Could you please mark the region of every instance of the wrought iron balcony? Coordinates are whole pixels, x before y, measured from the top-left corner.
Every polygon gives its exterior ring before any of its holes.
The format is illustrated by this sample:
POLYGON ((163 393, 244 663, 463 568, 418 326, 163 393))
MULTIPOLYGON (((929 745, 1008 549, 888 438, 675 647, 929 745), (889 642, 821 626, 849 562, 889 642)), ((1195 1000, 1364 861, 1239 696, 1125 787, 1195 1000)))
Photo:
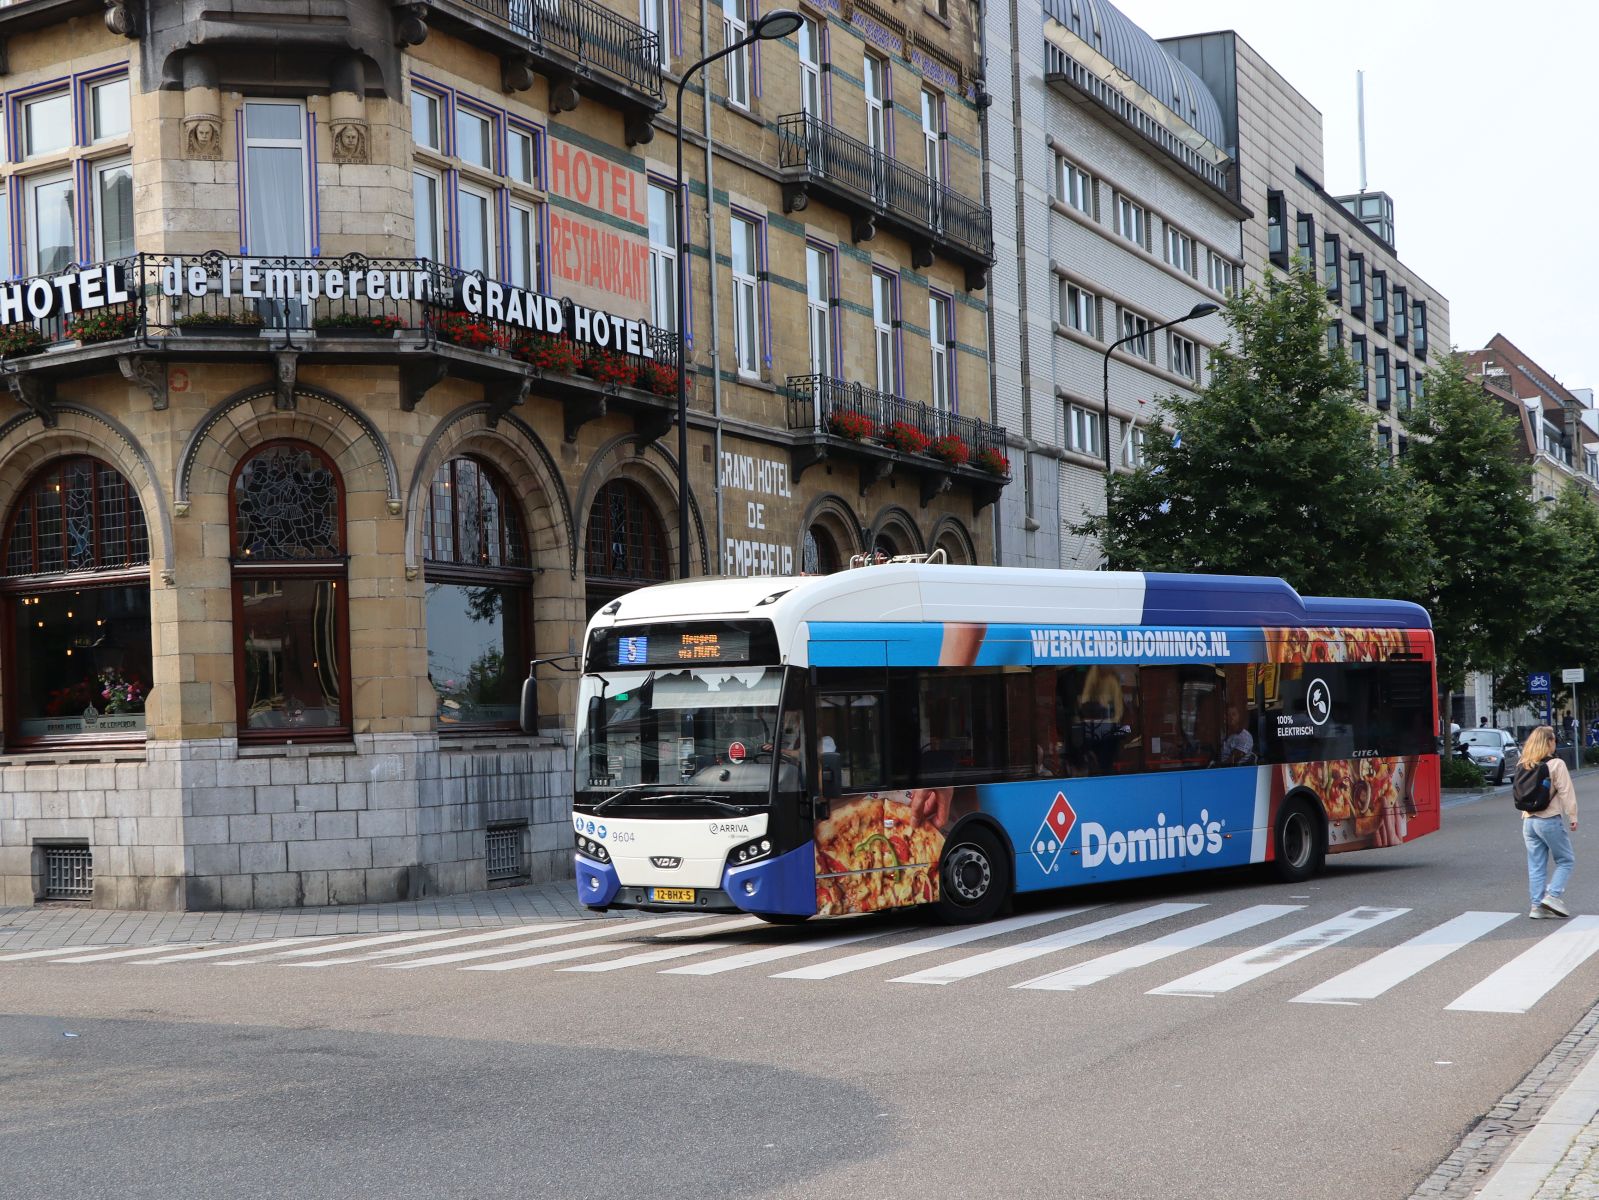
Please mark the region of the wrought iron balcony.
POLYGON ((431 19, 454 17, 454 24, 508 40, 510 50, 525 50, 533 62, 517 62, 514 53, 501 59, 507 90, 522 90, 531 84, 528 66, 550 80, 552 112, 574 108, 580 91, 629 109, 629 143, 649 142, 653 134, 647 118, 664 107, 663 80, 659 35, 593 0, 434 0, 431 19))
POLYGON ((533 394, 563 403, 569 441, 581 425, 612 410, 630 413, 641 436, 660 437, 675 419, 677 337, 639 322, 622 322, 632 341, 592 314, 584 319, 592 331, 606 325, 606 350, 577 331, 581 311, 564 302, 513 289, 423 258, 249 258, 212 252, 193 256, 147 254, 0 285, 0 389, 53 424, 56 382, 113 368, 149 393, 156 408, 166 408, 166 358, 266 362, 276 378, 280 406, 292 408, 299 362, 382 363, 399 367, 402 407, 410 411, 446 375, 479 381, 490 404, 503 413, 533 394), (547 304, 560 310, 563 334, 543 334, 533 325, 533 308, 547 304), (479 314, 464 311, 465 294, 483 297, 479 314))
POLYGON ((857 242, 871 239, 878 221, 890 225, 913 244, 913 265, 924 269, 938 252, 962 264, 966 271, 968 288, 981 288, 994 256, 991 212, 979 203, 804 112, 779 117, 780 166, 785 176, 785 211, 804 210, 813 191, 854 213, 854 235, 857 242))
POLYGON ((978 508, 994 501, 1009 479, 1005 429, 986 422, 827 375, 806 375, 787 378, 789 429, 810 435, 809 457, 796 453, 796 478, 809 466, 835 453, 848 453, 862 459, 861 487, 863 491, 901 465, 921 474, 923 505, 958 479, 972 486, 978 508))

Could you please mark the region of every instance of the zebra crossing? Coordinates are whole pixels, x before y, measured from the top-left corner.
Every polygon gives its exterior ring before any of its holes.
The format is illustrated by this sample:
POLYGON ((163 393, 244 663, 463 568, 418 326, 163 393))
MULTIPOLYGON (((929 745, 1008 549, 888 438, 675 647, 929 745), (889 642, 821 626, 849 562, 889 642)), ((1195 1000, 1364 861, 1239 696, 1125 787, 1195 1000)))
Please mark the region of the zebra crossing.
POLYGON ((1580 916, 1536 928, 1507 928, 1519 913, 1473 910, 1447 915, 1373 904, 1330 913, 1308 903, 1257 903, 1221 912, 1226 902, 1164 901, 1145 904, 1082 904, 1014 915, 990 923, 935 932, 871 918, 787 927, 772 927, 751 916, 669 915, 627 919, 559 921, 492 929, 438 929, 354 935, 281 936, 257 942, 168 944, 130 947, 97 945, 0 953, 0 969, 101 964, 147 970, 179 967, 440 970, 502 974, 541 969, 577 976, 648 972, 666 976, 717 977, 735 972, 766 976, 779 988, 848 977, 859 986, 986 986, 1032 992, 1074 993, 1119 981, 1159 1004, 1218 998, 1267 984, 1278 971, 1308 986, 1284 999, 1293 1004, 1357 1006, 1404 994, 1430 971, 1473 955, 1471 971, 1487 971, 1442 1008, 1445 1012, 1523 1014, 1562 985, 1594 991, 1599 978, 1573 979, 1599 951, 1599 916, 1580 916), (1313 982, 1318 956, 1345 942, 1342 969, 1313 982), (899 974, 909 959, 928 964, 899 974))

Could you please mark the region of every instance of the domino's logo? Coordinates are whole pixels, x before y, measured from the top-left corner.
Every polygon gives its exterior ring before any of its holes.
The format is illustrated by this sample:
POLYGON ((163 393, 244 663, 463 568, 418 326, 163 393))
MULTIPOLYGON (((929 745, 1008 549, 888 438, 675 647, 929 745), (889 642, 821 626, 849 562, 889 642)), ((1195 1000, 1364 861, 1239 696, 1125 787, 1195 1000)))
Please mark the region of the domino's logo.
POLYGON ((1058 792, 1032 842, 1030 851, 1044 873, 1049 874, 1055 871, 1068 836, 1077 822, 1077 815, 1063 793, 1058 792))

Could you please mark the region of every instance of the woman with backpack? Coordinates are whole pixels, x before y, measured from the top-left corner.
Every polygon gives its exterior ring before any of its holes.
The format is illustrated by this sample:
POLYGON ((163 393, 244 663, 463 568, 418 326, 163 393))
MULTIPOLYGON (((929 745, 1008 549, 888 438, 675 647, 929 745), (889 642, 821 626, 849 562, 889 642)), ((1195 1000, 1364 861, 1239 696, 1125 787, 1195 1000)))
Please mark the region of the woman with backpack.
POLYGON ((1523 820, 1523 834, 1527 855, 1531 918, 1569 917, 1570 913, 1562 897, 1575 861, 1569 833, 1577 829, 1578 818, 1576 798, 1569 771, 1562 760, 1554 756, 1555 740, 1553 728, 1542 724, 1529 733, 1523 747, 1511 794, 1523 820), (1552 877, 1547 873, 1550 859, 1554 865, 1552 877))

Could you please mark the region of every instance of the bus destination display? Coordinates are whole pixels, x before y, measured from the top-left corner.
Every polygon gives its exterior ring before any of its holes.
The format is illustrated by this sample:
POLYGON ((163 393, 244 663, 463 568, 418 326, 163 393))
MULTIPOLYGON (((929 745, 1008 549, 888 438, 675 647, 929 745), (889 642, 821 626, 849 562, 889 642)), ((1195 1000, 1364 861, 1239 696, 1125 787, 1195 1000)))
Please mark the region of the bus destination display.
POLYGON ((619 635, 616 639, 616 663, 622 666, 663 666, 682 663, 715 662, 723 661, 746 662, 750 657, 750 635, 747 631, 734 629, 687 631, 657 631, 651 634, 619 635))

